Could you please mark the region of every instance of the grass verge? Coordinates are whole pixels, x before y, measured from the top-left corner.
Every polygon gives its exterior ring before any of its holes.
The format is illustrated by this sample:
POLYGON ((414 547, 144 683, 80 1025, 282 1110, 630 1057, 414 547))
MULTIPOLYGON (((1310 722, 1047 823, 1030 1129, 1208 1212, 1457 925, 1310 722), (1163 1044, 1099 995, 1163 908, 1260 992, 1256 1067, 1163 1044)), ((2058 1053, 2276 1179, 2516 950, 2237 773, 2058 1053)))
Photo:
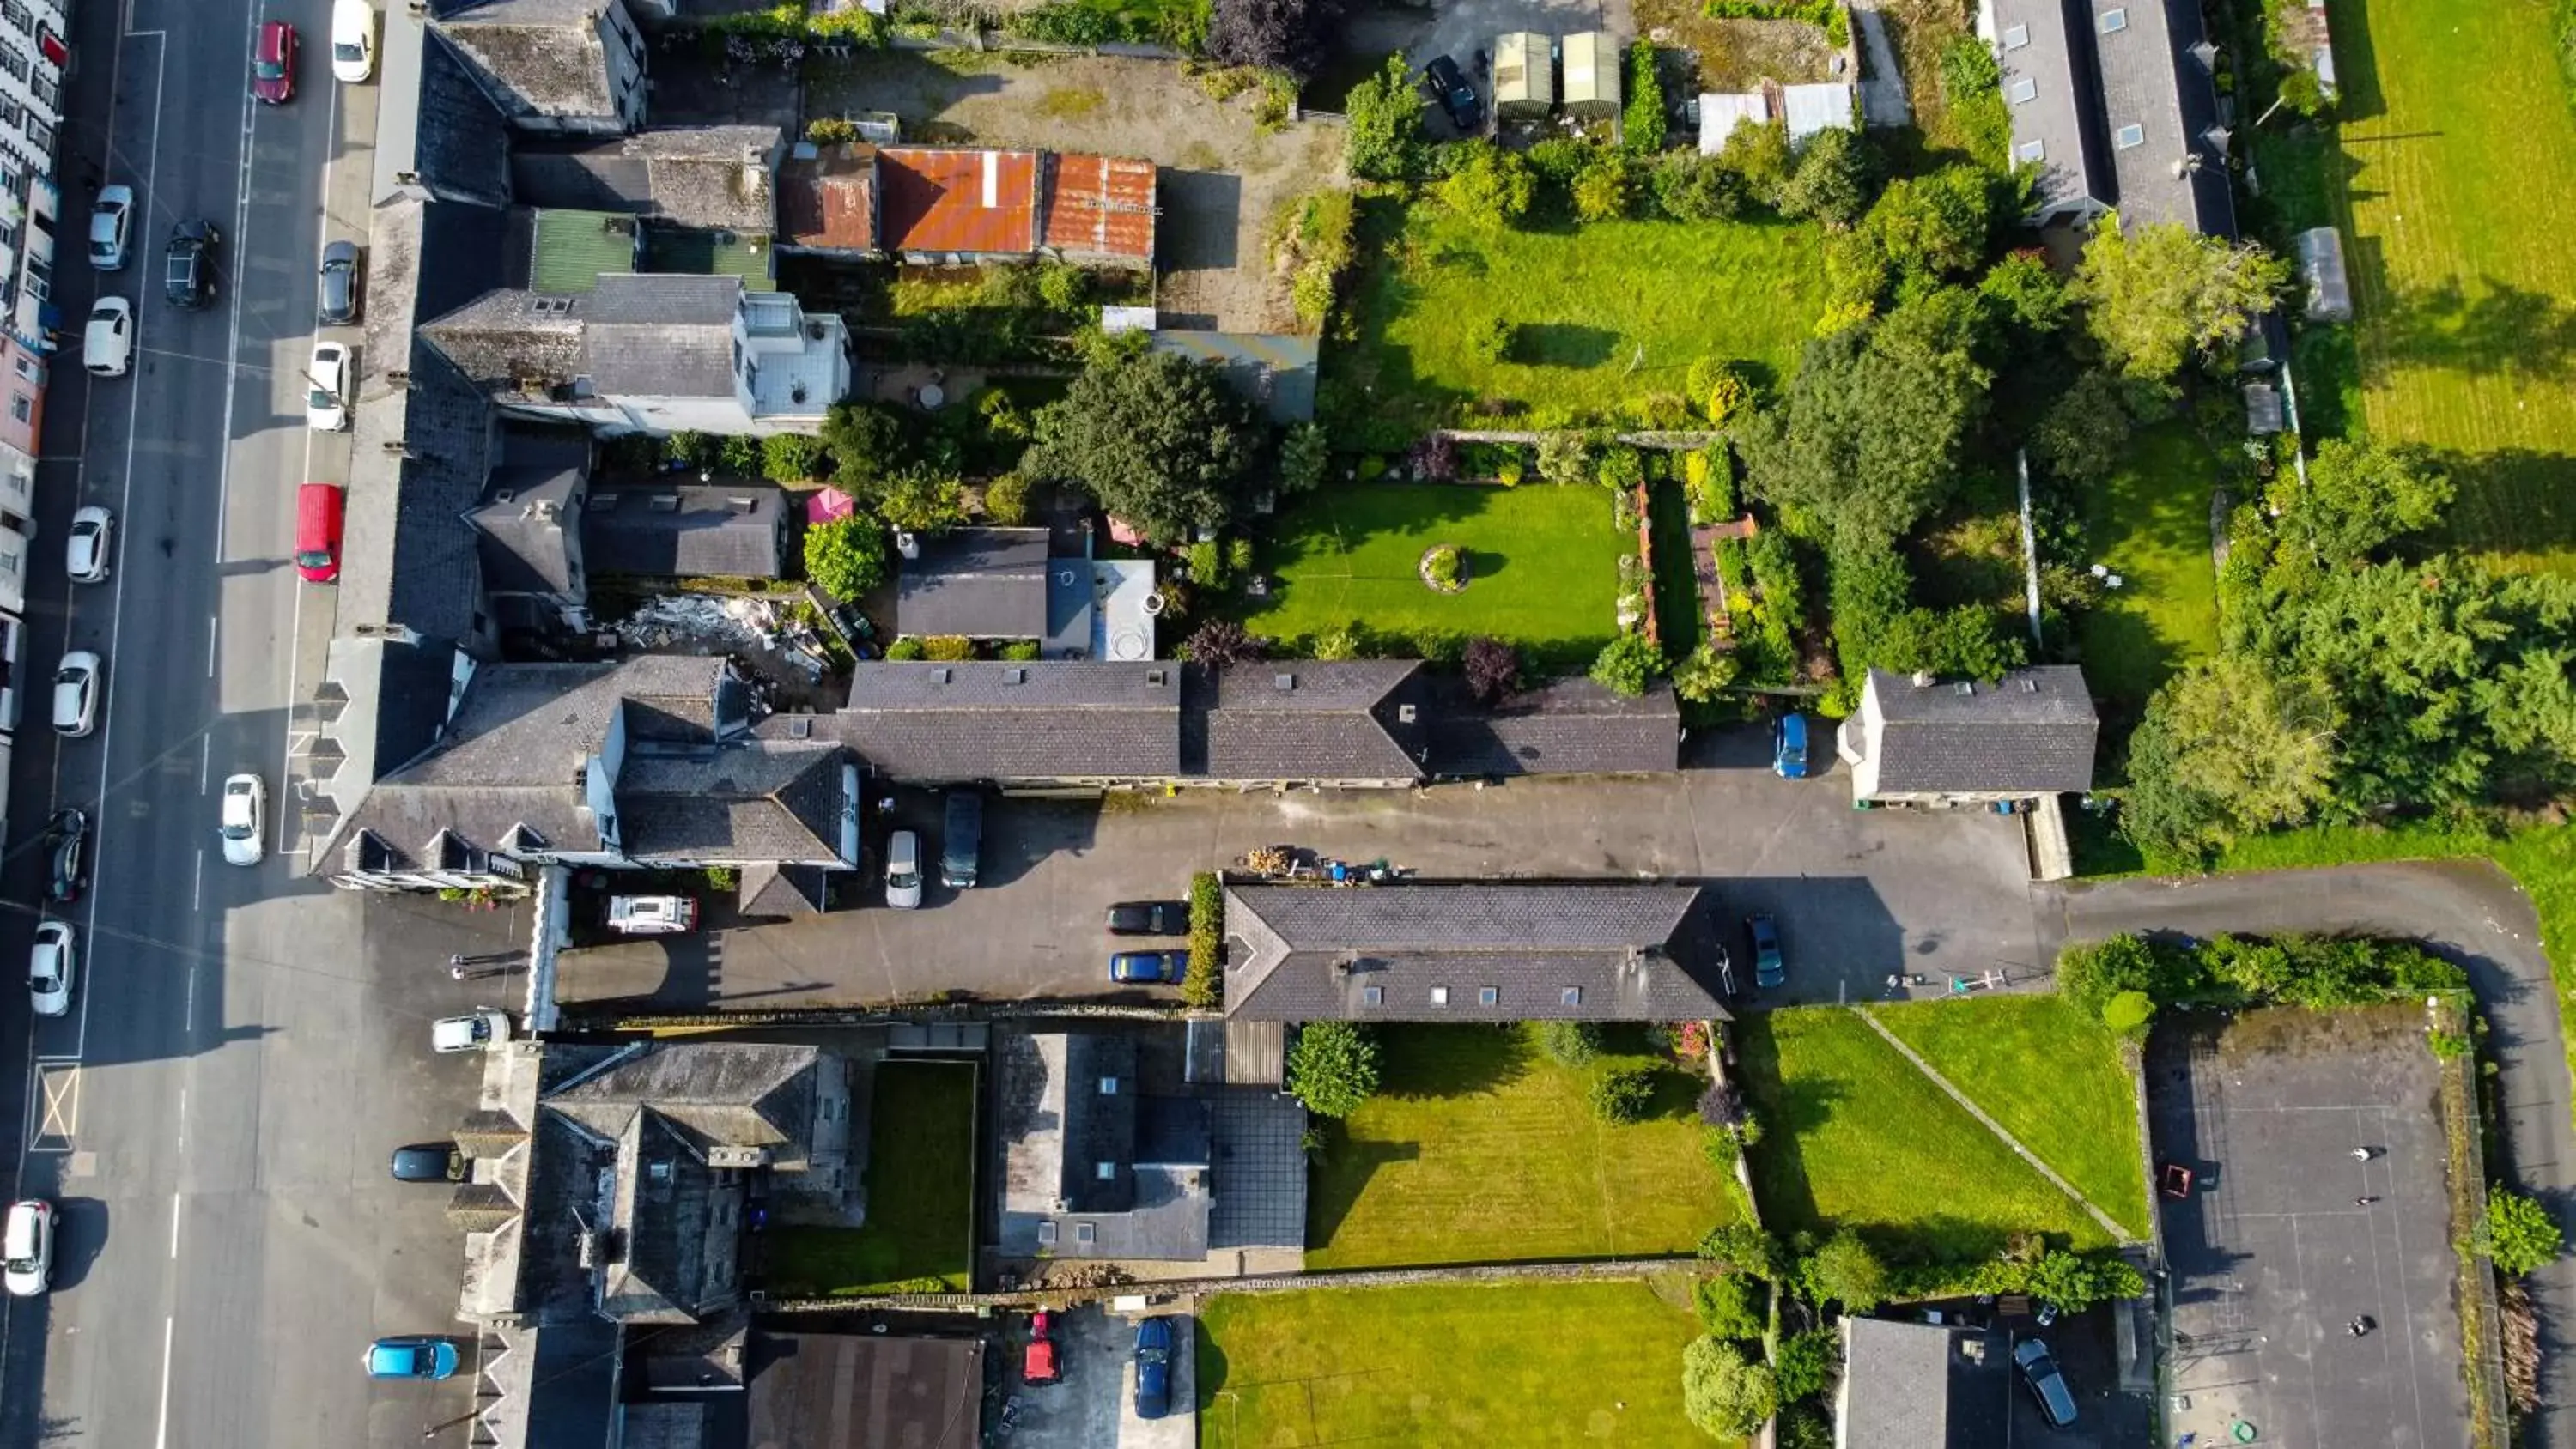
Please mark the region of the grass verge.
POLYGON ((766 1234, 765 1266, 773 1296, 855 1296, 885 1291, 922 1292, 965 1291, 970 1284, 976 1070, 966 1064, 889 1061, 876 1067, 870 1110, 867 1222, 860 1228, 779 1227, 766 1234))
MULTIPOLYGON (((1534 1028, 1517 1024, 1501 1031, 1489 1026, 1395 1026, 1381 1031, 1381 1091, 1345 1122, 1327 1127, 1327 1148, 1310 1174, 1307 1266, 1312 1269, 1456 1262, 1688 1253, 1707 1230, 1732 1216, 1732 1200, 1719 1173, 1706 1159, 1693 1104, 1699 1084, 1678 1070, 1662 1075, 1651 1118, 1628 1126, 1598 1122, 1584 1098, 1591 1071, 1563 1068, 1538 1050, 1534 1028)), ((1638 1033, 1613 1029, 1602 1065, 1651 1065, 1638 1033)))

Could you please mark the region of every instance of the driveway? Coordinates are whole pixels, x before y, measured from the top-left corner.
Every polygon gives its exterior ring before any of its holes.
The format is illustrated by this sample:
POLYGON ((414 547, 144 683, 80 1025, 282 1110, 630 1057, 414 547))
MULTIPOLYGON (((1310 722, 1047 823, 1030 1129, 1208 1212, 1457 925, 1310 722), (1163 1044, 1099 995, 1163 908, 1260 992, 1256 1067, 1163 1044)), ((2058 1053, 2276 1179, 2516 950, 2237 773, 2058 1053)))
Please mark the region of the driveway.
MULTIPOLYGON (((1377 58, 1401 50, 1417 74, 1435 57, 1446 54, 1458 63, 1491 111, 1491 67, 1477 65, 1477 52, 1491 52, 1495 36, 1524 29, 1553 37, 1600 29, 1623 41, 1636 34, 1630 0, 1442 0, 1429 6, 1382 5, 1352 14, 1339 28, 1340 43, 1347 56, 1377 58)), ((1425 109, 1426 129, 1442 140, 1458 134, 1436 104, 1425 109)), ((1360 67, 1352 62, 1338 68, 1355 71, 1360 67)))
POLYGON ((1133 1401, 1135 1320, 1091 1304, 1057 1315, 1053 1325, 1062 1367, 1062 1381, 1046 1387, 1014 1389, 1020 1408, 1010 1442, 1022 1449, 1195 1449, 1194 1317, 1185 1313, 1164 1313, 1174 1330, 1169 1414, 1152 1422, 1136 1417, 1133 1401))

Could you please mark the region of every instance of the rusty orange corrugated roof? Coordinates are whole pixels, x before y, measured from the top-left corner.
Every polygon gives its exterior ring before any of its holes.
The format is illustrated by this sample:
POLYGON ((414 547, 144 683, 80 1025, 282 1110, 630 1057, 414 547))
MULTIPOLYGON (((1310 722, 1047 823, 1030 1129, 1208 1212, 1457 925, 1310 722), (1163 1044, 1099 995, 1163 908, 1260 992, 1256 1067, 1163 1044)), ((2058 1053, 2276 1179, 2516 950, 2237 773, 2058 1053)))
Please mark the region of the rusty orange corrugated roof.
POLYGON ((1065 154, 1051 158, 1044 228, 1044 245, 1058 250, 1130 258, 1150 264, 1153 259, 1156 167, 1146 160, 1065 154))
POLYGON ((879 151, 879 175, 885 248, 891 251, 992 253, 1028 253, 1036 247, 1037 154, 1029 151, 894 147, 879 151))
POLYGON ((875 249, 875 216, 871 197, 875 168, 873 147, 842 144, 824 148, 811 160, 790 160, 780 167, 778 189, 783 236, 787 242, 808 247, 868 251, 875 249))

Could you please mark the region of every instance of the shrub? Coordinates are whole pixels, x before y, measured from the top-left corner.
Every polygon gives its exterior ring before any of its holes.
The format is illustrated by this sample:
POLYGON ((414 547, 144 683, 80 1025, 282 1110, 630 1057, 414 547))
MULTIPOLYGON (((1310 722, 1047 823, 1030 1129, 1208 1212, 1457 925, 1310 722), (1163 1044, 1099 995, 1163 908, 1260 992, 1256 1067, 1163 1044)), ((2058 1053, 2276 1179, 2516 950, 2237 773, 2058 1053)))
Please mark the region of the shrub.
POLYGON ((2532 1198, 2501 1186, 2489 1190, 2487 1208, 2472 1236, 2474 1251, 2492 1261, 2498 1270, 2514 1277, 2522 1277, 2555 1260, 2563 1248, 2561 1232, 2542 1204, 2532 1198))
POLYGON ((1260 660, 1265 655, 1266 645, 1259 637, 1251 635, 1239 622, 1217 619, 1202 624, 1190 634, 1181 649, 1182 658, 1214 669, 1260 660))
POLYGON ((1761 1337, 1767 1324, 1767 1290, 1759 1280, 1743 1274, 1729 1273, 1702 1278, 1694 1284, 1694 1300, 1700 1321, 1708 1334, 1721 1339, 1749 1339, 1761 1337))
POLYGON ((2142 991, 2131 990, 2117 993, 2103 1007, 2101 1017, 2106 1027, 2120 1035, 2133 1038, 2142 1037, 2156 1010, 2154 1000, 2142 991))
POLYGON ((1697 1246, 1696 1251, 1701 1258, 1721 1263, 1736 1272, 1775 1282, 1784 1276, 1784 1256, 1777 1240, 1756 1223, 1736 1222, 1711 1230, 1697 1246))
POLYGON ((1180 993, 1186 1005, 1209 1010, 1221 1004, 1223 989, 1223 897, 1220 879, 1214 872, 1199 872, 1192 877, 1189 901, 1189 959, 1180 993))
POLYGON ((1615 692, 1630 697, 1642 696, 1666 665, 1658 648, 1639 634, 1623 634, 1604 647, 1591 666, 1590 678, 1615 692))
POLYGON ((1318 661, 1333 662, 1347 661, 1359 658, 1362 652, 1362 640, 1356 629, 1346 625, 1325 632, 1314 637, 1309 646, 1310 655, 1318 661))
POLYGON ((852 143, 860 140, 860 133, 856 123, 850 119, 838 117, 820 117, 808 122, 805 139, 819 145, 852 143))
POLYGON ((1890 1297, 1889 1270, 1875 1252, 1850 1228, 1839 1230, 1798 1266, 1798 1276, 1808 1298, 1817 1304, 1836 1303, 1847 1313, 1865 1313, 1890 1297))
POLYGON ((1433 586, 1444 589, 1455 589, 1461 584, 1463 568, 1460 550, 1454 545, 1437 545, 1427 553, 1422 570, 1433 586))
POLYGON ((1431 188, 1441 203, 1466 220, 1481 226, 1498 228, 1510 225, 1526 216, 1535 197, 1535 175, 1518 153, 1506 152, 1483 140, 1458 143, 1452 150, 1453 163, 1449 173, 1431 188))
POLYGON ((1588 1066, 1600 1055, 1601 1035, 1598 1025, 1589 1021, 1549 1020, 1541 1024, 1539 1033, 1542 1050, 1553 1060, 1564 1067, 1577 1068, 1588 1066))
POLYGON ((1517 690, 1521 671, 1521 663, 1517 652, 1511 645, 1487 636, 1477 636, 1466 640, 1462 653, 1462 664, 1470 694, 1481 704, 1491 706, 1507 698, 1517 690))
POLYGON ((1518 336, 1518 326, 1505 316, 1493 315, 1474 325, 1468 338, 1471 354, 1479 360, 1488 363, 1502 363, 1510 357, 1518 336))
POLYGON ((1182 551, 1183 564, 1187 577, 1192 581, 1211 588, 1223 586, 1227 578, 1220 544, 1214 540, 1198 540, 1187 545, 1182 551))
POLYGON ((1293 494, 1309 491, 1321 482, 1329 462, 1328 437, 1321 425, 1309 422, 1292 425, 1285 431, 1279 451, 1278 480, 1282 492, 1293 494))
POLYGON ((1537 449, 1537 466, 1539 474, 1546 481, 1557 485, 1588 481, 1594 466, 1595 447, 1592 438, 1579 432, 1557 431, 1542 436, 1537 449))
POLYGON ((1691 395, 1712 427, 1725 427, 1742 413, 1751 400, 1751 388, 1737 368, 1730 362, 1714 359, 1703 359, 1708 365, 1704 374, 1700 364, 1694 364, 1690 379, 1691 395))
POLYGON ((1004 661, 1017 662, 1037 661, 1041 655, 1040 643, 1032 638, 1005 642, 998 651, 999 658, 1004 661))
POLYGON ((1622 147, 1638 155, 1651 155, 1663 150, 1667 137, 1667 119, 1653 43, 1639 39, 1627 52, 1628 97, 1622 114, 1622 147))
POLYGON ((1365 1027, 1348 1021, 1309 1022, 1300 1027, 1286 1058, 1286 1089, 1317 1115, 1338 1118, 1347 1117, 1377 1091, 1380 1072, 1376 1042, 1365 1027))
POLYGON ((1596 1116, 1605 1123, 1622 1126, 1643 1120, 1651 1109, 1656 1074, 1647 1068, 1609 1068, 1596 1075, 1587 1088, 1587 1101, 1596 1116))
POLYGON ((760 440, 759 470, 766 479, 782 483, 796 483, 822 476, 826 459, 826 450, 820 438, 794 434, 779 434, 760 440))
POLYGON ((1806 1399, 1822 1393, 1830 1383, 1840 1364, 1840 1340, 1837 1331, 1820 1327, 1785 1337, 1775 1358, 1774 1371, 1779 1398, 1784 1402, 1806 1399))
POLYGON ((975 659, 975 641, 961 636, 927 636, 922 641, 925 658, 933 661, 948 662, 960 662, 975 659))
POLYGON ((917 661, 925 656, 925 648, 921 638, 914 636, 901 636, 890 642, 885 649, 885 659, 889 661, 917 661))
POLYGON ((1741 666, 1732 652, 1718 650, 1712 640, 1703 639, 1673 671, 1673 683, 1676 694, 1684 701, 1695 704, 1708 704, 1736 682, 1741 666))
POLYGON ((1392 182, 1410 179, 1420 167, 1423 97, 1415 84, 1406 57, 1400 52, 1388 56, 1382 71, 1355 86, 1346 100, 1346 164, 1351 175, 1362 180, 1392 182))
POLYGON ((1722 158, 1677 150, 1656 156, 1647 183, 1657 209, 1670 219, 1687 223, 1732 219, 1741 213, 1749 197, 1743 177, 1723 163, 1722 158))
POLYGON ((1777 1412, 1778 1396, 1769 1367, 1748 1361, 1737 1347, 1715 1337, 1700 1337, 1686 1347, 1683 1360, 1683 1390, 1686 1415, 1703 1431, 1721 1440, 1747 1439, 1777 1412))
POLYGON ((763 452, 760 439, 756 436, 736 434, 723 436, 716 449, 717 465, 723 472, 735 475, 758 474, 763 464, 763 452))
POLYGON ((684 468, 701 467, 711 462, 715 455, 715 440, 707 434, 684 430, 670 434, 665 444, 665 453, 670 462, 684 468))
POLYGON ((1031 515, 1029 504, 1030 481, 1014 471, 993 479, 986 487, 983 502, 986 521, 997 526, 1018 526, 1026 523, 1031 515))
POLYGON ((1581 222, 1596 222, 1618 219, 1627 215, 1632 203, 1633 177, 1630 161, 1619 152, 1600 152, 1575 178, 1571 190, 1575 214, 1581 222))
POLYGON ((840 601, 853 602, 887 578, 890 552, 883 528, 873 517, 851 516, 808 528, 804 533, 803 558, 806 578, 840 601))
POLYGON ((1434 432, 1417 441, 1408 453, 1408 464, 1417 478, 1445 481, 1454 480, 1458 472, 1458 451, 1456 441, 1446 434, 1434 432))

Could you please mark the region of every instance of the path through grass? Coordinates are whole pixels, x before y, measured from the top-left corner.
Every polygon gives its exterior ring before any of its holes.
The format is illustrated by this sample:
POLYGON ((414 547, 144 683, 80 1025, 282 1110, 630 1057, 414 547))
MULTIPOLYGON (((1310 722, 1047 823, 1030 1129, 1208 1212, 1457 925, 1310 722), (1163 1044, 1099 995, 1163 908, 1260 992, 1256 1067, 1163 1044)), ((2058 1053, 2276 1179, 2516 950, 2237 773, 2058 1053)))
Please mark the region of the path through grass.
POLYGON ((765 1235, 765 1262, 773 1296, 839 1296, 881 1291, 965 1291, 970 1284, 976 1069, 967 1063, 887 1061, 876 1066, 871 1103, 866 1225, 856 1229, 779 1227, 765 1235))

